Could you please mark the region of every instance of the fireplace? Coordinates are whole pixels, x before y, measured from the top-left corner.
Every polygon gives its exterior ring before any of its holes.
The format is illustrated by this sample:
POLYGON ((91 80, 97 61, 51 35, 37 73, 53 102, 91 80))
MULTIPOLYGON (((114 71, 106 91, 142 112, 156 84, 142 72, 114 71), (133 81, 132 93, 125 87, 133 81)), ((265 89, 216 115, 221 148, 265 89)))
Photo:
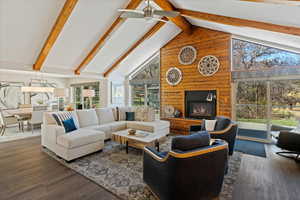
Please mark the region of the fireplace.
POLYGON ((216 115, 216 107, 217 99, 216 90, 208 90, 204 91, 185 91, 185 118, 204 119, 214 119, 216 115))

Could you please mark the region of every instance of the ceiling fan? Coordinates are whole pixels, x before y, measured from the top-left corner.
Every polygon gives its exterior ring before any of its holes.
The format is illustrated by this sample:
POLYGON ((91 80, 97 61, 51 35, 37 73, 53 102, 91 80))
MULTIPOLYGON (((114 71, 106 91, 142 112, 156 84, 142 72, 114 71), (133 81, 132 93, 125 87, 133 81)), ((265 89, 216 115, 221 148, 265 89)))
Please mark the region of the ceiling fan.
POLYGON ((166 20, 161 19, 161 17, 175 17, 179 15, 180 15, 180 13, 176 11, 170 11, 158 10, 154 8, 151 4, 150 0, 145 0, 146 2, 146 7, 142 10, 123 9, 118 9, 119 12, 121 12, 121 18, 140 18, 148 20, 146 21, 151 21, 151 20, 167 22, 166 20))

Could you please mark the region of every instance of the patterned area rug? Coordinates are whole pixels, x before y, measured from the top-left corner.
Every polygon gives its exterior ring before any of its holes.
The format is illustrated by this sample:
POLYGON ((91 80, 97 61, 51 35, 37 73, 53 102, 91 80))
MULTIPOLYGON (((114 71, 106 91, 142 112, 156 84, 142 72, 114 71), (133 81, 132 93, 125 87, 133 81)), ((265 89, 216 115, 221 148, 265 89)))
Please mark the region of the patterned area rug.
MULTIPOLYGON (((142 151, 130 148, 128 154, 125 153, 125 147, 111 141, 107 141, 102 152, 98 152, 78 159, 72 162, 68 163, 58 157, 52 152, 44 148, 43 151, 66 166, 72 169, 108 190, 124 200, 130 199, 131 200, 154 200, 156 199, 151 193, 142 180, 142 151)), ((232 199, 233 188, 240 166, 242 154, 236 151, 229 161, 229 171, 224 180, 222 191, 219 200, 227 200, 232 199)), ((161 144, 160 147, 161 151, 167 151, 170 149, 171 137, 168 137, 165 143, 161 144)))

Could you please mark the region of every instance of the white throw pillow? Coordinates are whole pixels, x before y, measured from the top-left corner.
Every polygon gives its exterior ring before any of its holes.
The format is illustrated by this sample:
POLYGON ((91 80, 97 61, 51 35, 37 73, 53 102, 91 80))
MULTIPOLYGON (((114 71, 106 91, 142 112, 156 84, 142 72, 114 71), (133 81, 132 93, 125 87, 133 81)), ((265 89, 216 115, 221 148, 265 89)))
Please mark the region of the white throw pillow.
POLYGON ((217 120, 205 120, 205 129, 208 131, 214 131, 217 120))
POLYGON ((155 113, 154 109, 151 108, 147 106, 139 106, 141 107, 136 107, 135 110, 135 120, 137 121, 141 121, 150 122, 155 121, 155 113))
POLYGON ((91 110, 77 110, 76 112, 77 114, 80 127, 85 127, 89 126, 98 125, 98 118, 95 110, 93 109, 89 109, 91 110))
POLYGON ((96 109, 97 117, 98 115, 99 124, 102 125, 108 123, 114 122, 115 120, 112 108, 99 108, 101 109, 96 109))
POLYGON ((71 111, 71 114, 75 125, 78 130, 80 127, 78 117, 76 113, 76 111, 71 111))

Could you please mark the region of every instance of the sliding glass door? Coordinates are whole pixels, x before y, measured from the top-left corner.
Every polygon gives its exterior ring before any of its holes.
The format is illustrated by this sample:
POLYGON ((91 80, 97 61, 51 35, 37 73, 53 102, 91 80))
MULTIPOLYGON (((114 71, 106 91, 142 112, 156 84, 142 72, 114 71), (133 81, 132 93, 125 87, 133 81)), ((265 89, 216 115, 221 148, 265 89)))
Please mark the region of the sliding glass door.
POLYGON ((294 127, 298 125, 298 121, 296 120, 295 116, 300 116, 300 104, 299 106, 300 98, 300 80, 277 80, 271 82, 270 92, 272 108, 272 112, 271 119, 272 125, 281 126, 285 126, 294 127))
POLYGON ((243 137, 252 137, 262 139, 267 139, 268 137, 267 133, 268 127, 268 95, 267 97, 268 91, 268 81, 240 81, 237 83, 236 106, 236 118, 240 125, 239 135, 243 137))
POLYGON ((241 137, 253 138, 257 139, 268 140, 273 127, 277 126, 276 130, 282 127, 295 127, 299 124, 295 116, 300 116, 300 80, 250 80, 248 81, 237 81, 236 100, 236 118, 240 126, 239 135, 241 137))

